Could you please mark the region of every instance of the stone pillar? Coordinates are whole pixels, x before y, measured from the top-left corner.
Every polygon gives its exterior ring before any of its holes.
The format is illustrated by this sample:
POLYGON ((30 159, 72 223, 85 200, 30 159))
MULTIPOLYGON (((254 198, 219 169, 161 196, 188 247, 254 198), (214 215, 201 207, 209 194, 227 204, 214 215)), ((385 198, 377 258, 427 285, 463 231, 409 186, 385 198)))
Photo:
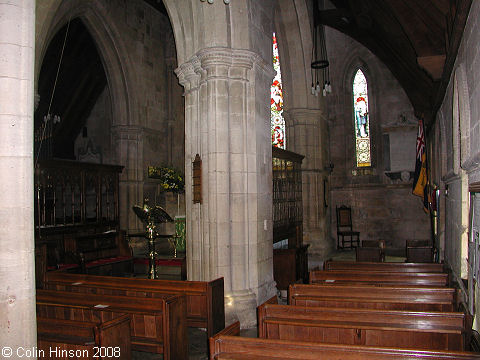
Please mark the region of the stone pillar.
POLYGON ((22 350, 33 349, 36 345, 36 327, 34 265, 34 219, 33 208, 34 204, 33 159, 34 64, 34 43, 35 1, 30 0, 0 2, 0 158, 0 346, 2 358, 18 359, 24 356, 22 350))
POLYGON ((139 231, 144 230, 143 224, 134 213, 132 209, 133 205, 142 205, 144 200, 143 197, 143 183, 145 171, 143 160, 144 134, 142 128, 134 126, 120 125, 112 126, 112 132, 114 148, 117 149, 117 163, 125 166, 120 176, 119 187, 120 200, 119 198, 120 220, 121 229, 127 229, 131 231, 139 231))
POLYGON ((221 276, 225 277, 226 310, 227 324, 237 317, 244 328, 256 325, 255 309, 258 303, 276 293, 273 281, 271 151, 269 116, 269 88, 273 73, 270 65, 266 65, 257 55, 250 51, 219 48, 202 49, 193 59, 179 67, 176 71, 181 83, 185 88, 186 119, 185 123, 186 173, 187 251, 188 275, 190 280, 210 280, 221 276), (202 158, 202 204, 192 204, 192 162, 197 153, 202 158))
POLYGON ((328 208, 324 205, 328 203, 328 197, 325 201, 325 196, 328 196, 328 179, 329 175, 328 164, 328 126, 323 110, 297 108, 284 111, 287 128, 287 149, 305 156, 302 165, 303 220, 304 242, 310 244, 309 251, 310 257, 324 257, 330 250, 331 245, 328 238, 329 230, 328 208))

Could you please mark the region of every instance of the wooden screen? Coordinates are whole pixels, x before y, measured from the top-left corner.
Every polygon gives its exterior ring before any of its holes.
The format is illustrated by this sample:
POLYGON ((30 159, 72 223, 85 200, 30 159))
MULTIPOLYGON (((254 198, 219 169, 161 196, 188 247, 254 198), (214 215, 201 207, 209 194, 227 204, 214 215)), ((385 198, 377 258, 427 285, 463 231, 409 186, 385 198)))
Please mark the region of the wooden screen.
POLYGON ((119 175, 123 167, 110 165, 91 164, 62 160, 48 161, 40 161, 35 173, 35 204, 36 208, 35 215, 36 228, 62 227, 76 225, 111 225, 118 226, 119 220, 118 194, 119 180, 119 175))
POLYGON ((285 239, 289 239, 289 247, 296 247, 302 245, 302 230, 303 216, 302 193, 302 183, 301 164, 304 156, 272 146, 272 163, 273 185, 273 231, 274 243, 285 239))

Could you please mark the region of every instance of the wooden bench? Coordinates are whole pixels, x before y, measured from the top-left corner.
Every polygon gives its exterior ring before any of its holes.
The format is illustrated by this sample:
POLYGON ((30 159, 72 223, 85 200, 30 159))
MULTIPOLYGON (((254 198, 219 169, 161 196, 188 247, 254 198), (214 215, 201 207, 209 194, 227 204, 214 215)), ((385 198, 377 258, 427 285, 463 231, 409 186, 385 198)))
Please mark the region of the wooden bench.
POLYGON ((311 307, 285 305, 263 304, 258 307, 258 333, 261 338, 343 344, 438 350, 446 350, 463 351, 466 338, 464 313, 448 312, 419 312, 383 310, 311 307))
POLYGON ((46 289, 105 294, 134 296, 141 297, 151 297, 164 296, 161 294, 186 294, 186 308, 187 326, 205 328, 207 329, 207 336, 212 336, 225 327, 224 286, 224 281, 223 277, 208 282, 204 281, 189 281, 161 280, 115 277, 109 277, 89 275, 58 273, 47 273, 45 284, 46 289))
POLYGON ((434 248, 432 242, 427 240, 406 240, 406 258, 408 262, 419 262, 432 263, 434 260, 434 248))
POLYGON ((129 315, 131 319, 130 325, 132 349, 157 353, 163 353, 163 359, 167 360, 188 359, 188 346, 185 313, 185 295, 165 295, 154 298, 146 298, 123 296, 102 295, 89 293, 88 296, 80 293, 38 289, 37 294, 37 315, 42 317, 84 321, 100 321, 104 322, 125 314, 129 315))
POLYGON ((37 335, 38 357, 42 359, 77 358, 86 359, 112 359, 131 360, 130 317, 127 315, 122 315, 111 320, 103 322, 97 321, 94 322, 37 317, 37 335))
POLYGON ((420 273, 375 271, 359 271, 337 270, 330 270, 326 271, 318 270, 314 270, 309 272, 309 283, 312 284, 320 283, 325 284, 367 284, 380 286, 387 285, 399 285, 428 286, 439 287, 448 285, 448 274, 444 273, 420 273))
POLYGON ((108 232, 86 234, 66 239, 65 244, 65 250, 77 255, 80 260, 80 273, 99 275, 114 275, 121 276, 127 273, 133 273, 133 257, 130 249, 127 243, 124 231, 106 231, 108 232))
POLYGON ((377 241, 373 240, 361 240, 361 247, 356 247, 356 262, 383 262, 385 259, 385 255, 384 251, 385 247, 385 240, 379 240, 377 241))
POLYGON ((439 263, 417 263, 383 262, 366 262, 344 261, 335 261, 329 260, 324 263, 324 270, 343 270, 366 271, 376 271, 399 272, 426 273, 440 273, 444 272, 444 265, 439 263))
POLYGON ((466 352, 421 350, 349 345, 328 344, 269 339, 251 338, 219 334, 210 339, 210 360, 285 360, 289 359, 310 360, 326 359, 331 360, 434 360, 480 360, 480 354, 466 352))
POLYGON ((418 287, 396 286, 381 286, 383 287, 364 285, 315 285, 293 284, 289 286, 288 301, 290 305, 345 308, 357 308, 391 310, 430 311, 444 311, 449 312, 454 311, 456 302, 456 291, 454 288, 440 287, 418 287))

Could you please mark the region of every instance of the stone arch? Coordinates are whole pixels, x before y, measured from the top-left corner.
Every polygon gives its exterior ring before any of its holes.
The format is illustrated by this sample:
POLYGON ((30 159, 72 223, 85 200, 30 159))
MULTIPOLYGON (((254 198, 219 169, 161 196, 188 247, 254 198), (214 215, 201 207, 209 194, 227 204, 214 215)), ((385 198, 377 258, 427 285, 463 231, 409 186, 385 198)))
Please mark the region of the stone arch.
POLYGON ((124 125, 131 124, 135 122, 132 110, 134 98, 130 94, 129 90, 129 85, 132 81, 133 75, 129 70, 134 68, 129 59, 128 52, 122 42, 122 38, 115 26, 112 22, 108 22, 109 17, 103 12, 104 8, 101 1, 86 2, 79 0, 73 0, 66 2, 61 2, 58 8, 53 16, 47 34, 40 45, 41 49, 37 56, 36 63, 40 64, 50 41, 60 28, 66 24, 71 18, 79 18, 85 25, 88 30, 91 34, 99 50, 99 55, 102 60, 107 79, 107 83, 112 99, 112 117, 116 123, 112 125, 124 125))
POLYGON ((311 95, 310 91, 311 83, 310 85, 311 72, 312 30, 310 26, 310 22, 304 20, 309 18, 307 6, 305 1, 285 0, 280 0, 275 9, 276 16, 274 22, 275 29, 279 36, 279 49, 280 59, 282 66, 282 79, 284 83, 285 93, 285 105, 287 109, 292 108, 319 108, 318 98, 311 95))
POLYGON ((457 102, 458 109, 459 133, 459 139, 458 139, 460 151, 459 152, 459 165, 463 168, 465 163, 470 156, 470 115, 469 96, 467 80, 464 66, 462 63, 455 71, 455 78, 454 87, 455 91, 454 96, 454 102, 457 102))
POLYGON ((353 168, 356 168, 354 136, 354 122, 355 124, 352 98, 353 100, 353 83, 355 75, 358 70, 361 70, 366 79, 368 87, 368 109, 369 113, 370 141, 371 167, 376 167, 378 162, 377 155, 375 149, 378 142, 378 137, 380 133, 380 125, 376 119, 376 88, 374 79, 376 78, 374 69, 366 62, 361 54, 357 53, 353 53, 346 63, 343 73, 342 79, 342 84, 344 88, 344 92, 346 97, 346 106, 349 110, 350 116, 345 116, 345 133, 349 142, 352 141, 351 163, 353 168))
POLYGON ((180 65, 187 61, 194 53, 194 43, 193 28, 191 24, 194 24, 193 10, 191 2, 181 2, 173 0, 162 0, 167 11, 173 30, 176 45, 178 65, 180 65), (185 20, 189 17, 188 21, 185 20))
POLYGON ((455 74, 453 86, 452 107, 452 162, 452 166, 454 174, 459 174, 460 170, 461 147, 460 140, 460 118, 459 99, 460 95, 458 89, 458 79, 455 74))
POLYGON ((468 269, 467 263, 468 253, 468 224, 469 204, 468 181, 468 173, 462 169, 462 164, 468 156, 468 145, 469 137, 468 132, 470 123, 468 101, 468 90, 464 70, 461 64, 455 71, 453 84, 452 105, 452 149, 453 157, 452 161, 453 173, 460 177, 459 181, 461 204, 459 234, 461 244, 460 248, 461 256, 460 262, 461 264, 461 275, 466 277, 468 269))
POLYGON ((447 148, 446 125, 446 121, 443 112, 438 112, 438 123, 440 127, 440 151, 441 157, 440 161, 441 165, 440 168, 441 174, 440 172, 440 177, 445 177, 443 176, 447 175, 448 170, 447 155, 447 148))

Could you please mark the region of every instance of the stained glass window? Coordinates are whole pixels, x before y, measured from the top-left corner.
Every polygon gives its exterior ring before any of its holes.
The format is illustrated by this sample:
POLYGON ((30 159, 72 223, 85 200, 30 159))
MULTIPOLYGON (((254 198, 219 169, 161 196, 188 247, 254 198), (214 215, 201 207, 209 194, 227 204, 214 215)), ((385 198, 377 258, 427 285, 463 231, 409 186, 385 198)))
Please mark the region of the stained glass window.
POLYGON ((273 66, 276 73, 271 88, 271 134, 273 147, 274 146, 285 149, 285 122, 283 116, 283 100, 282 83, 279 57, 277 41, 275 33, 273 33, 273 66))
POLYGON ((368 89, 366 77, 359 68, 354 78, 353 85, 353 95, 355 127, 356 153, 356 161, 357 167, 366 167, 371 166, 370 134, 369 123, 368 89))

